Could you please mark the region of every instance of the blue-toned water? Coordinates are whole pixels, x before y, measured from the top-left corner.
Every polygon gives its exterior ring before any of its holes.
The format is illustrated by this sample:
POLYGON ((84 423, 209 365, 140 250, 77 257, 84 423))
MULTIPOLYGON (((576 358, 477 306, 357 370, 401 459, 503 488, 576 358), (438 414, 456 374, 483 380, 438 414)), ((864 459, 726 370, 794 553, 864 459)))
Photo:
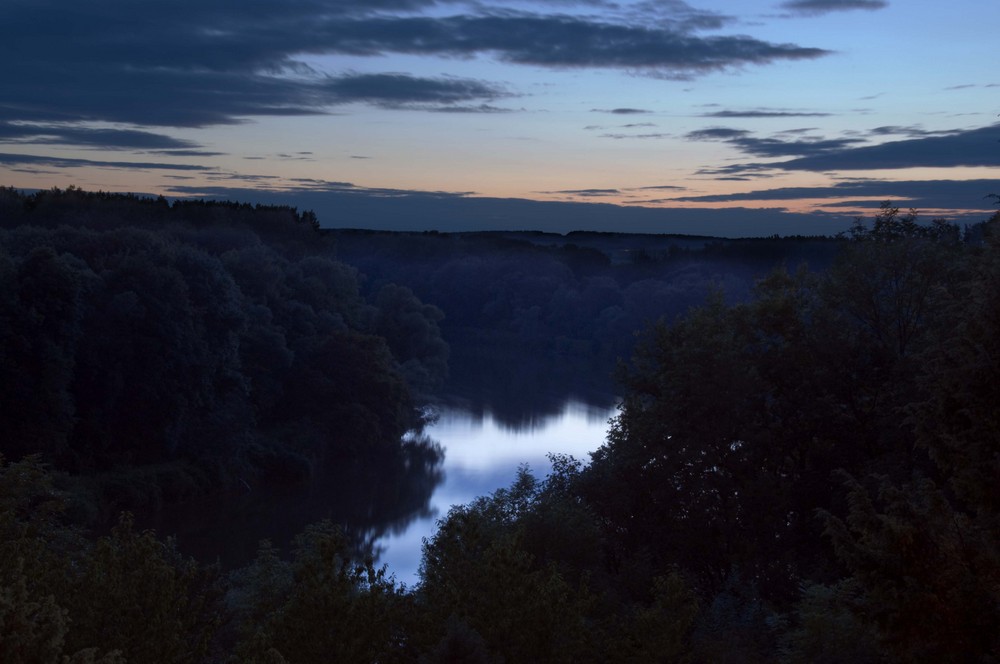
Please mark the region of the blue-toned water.
POLYGON ((380 560, 399 581, 411 587, 417 582, 422 540, 434 533, 437 520, 446 514, 452 505, 462 504, 511 484, 520 465, 527 464, 537 477, 543 478, 550 470, 547 453, 570 454, 584 461, 589 459, 588 454, 604 442, 610 418, 616 414, 614 406, 595 406, 568 400, 557 414, 525 418, 515 425, 503 423, 488 412, 478 414, 462 409, 445 409, 440 411, 438 420, 425 431, 445 449, 444 480, 436 489, 431 499, 431 508, 435 516, 414 520, 402 533, 385 537, 380 543, 383 550, 380 560))

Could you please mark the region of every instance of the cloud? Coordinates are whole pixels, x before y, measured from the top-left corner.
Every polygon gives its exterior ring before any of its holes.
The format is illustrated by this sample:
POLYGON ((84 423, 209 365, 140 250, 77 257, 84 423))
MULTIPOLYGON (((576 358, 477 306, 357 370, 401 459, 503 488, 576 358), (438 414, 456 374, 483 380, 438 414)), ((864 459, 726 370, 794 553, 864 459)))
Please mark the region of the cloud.
POLYGON ((379 55, 391 52, 461 56, 489 53, 509 63, 558 68, 611 68, 635 70, 671 78, 681 78, 753 64, 766 64, 781 60, 811 59, 826 55, 828 51, 789 44, 773 44, 742 35, 701 37, 684 30, 597 22, 586 18, 565 16, 520 15, 516 16, 456 16, 444 18, 409 18, 342 26, 350 37, 341 32, 331 45, 336 51, 358 55, 379 55))
POLYGON ((868 135, 877 136, 902 135, 910 138, 914 138, 941 135, 947 135, 953 133, 952 131, 936 131, 926 130, 917 126, 907 126, 891 125, 877 127, 868 131, 868 135))
POLYGON ((260 194, 277 194, 291 197, 304 194, 332 194, 368 197, 378 199, 392 199, 419 196, 423 198, 446 199, 459 199, 474 195, 474 192, 423 191, 389 188, 365 187, 348 182, 340 182, 311 178, 293 178, 286 180, 277 176, 263 175, 249 175, 219 172, 216 180, 237 184, 245 182, 257 185, 264 181, 273 181, 274 185, 266 189, 256 186, 252 189, 245 189, 223 185, 201 186, 176 186, 171 188, 171 192, 182 195, 205 197, 223 196, 235 200, 249 196, 256 197, 260 194))
POLYGON ((0 153, 0 165, 26 165, 39 164, 58 168, 85 167, 118 168, 141 170, 155 169, 160 170, 200 171, 207 172, 214 170, 212 167, 188 164, 176 164, 156 162, 109 161, 59 157, 4 153, 0 153))
POLYGON ((978 204, 991 189, 997 186, 1000 180, 910 180, 900 181, 878 180, 849 180, 826 186, 808 187, 787 187, 738 193, 711 195, 685 196, 674 198, 675 201, 694 202, 721 202, 775 200, 792 200, 826 198, 841 198, 847 196, 878 197, 900 199, 914 199, 945 194, 950 195, 959 195, 978 204))
POLYGON ((26 167, 22 168, 10 168, 9 170, 12 172, 23 173, 33 175, 58 175, 61 173, 58 171, 54 171, 36 168, 31 168, 26 167))
POLYGON ((806 15, 820 15, 838 11, 859 10, 865 10, 872 11, 886 8, 889 4, 886 0, 792 0, 781 3, 781 7, 796 13, 806 15))
POLYGON ((780 157, 789 156, 797 158, 779 162, 737 164, 711 170, 702 170, 701 174, 724 175, 741 175, 768 170, 801 171, 874 170, 926 167, 1000 167, 1000 150, 997 145, 1000 135, 1000 123, 985 127, 944 132, 925 132, 916 128, 883 127, 870 131, 871 136, 899 133, 917 137, 869 145, 861 137, 826 139, 803 138, 796 140, 754 137, 746 130, 727 128, 712 128, 690 132, 686 137, 692 140, 717 140, 727 142, 746 154, 758 157, 780 157))
POLYGON ((766 236, 774 234, 831 234, 847 230, 852 222, 852 214, 826 215, 789 213, 782 208, 768 209, 731 208, 721 209, 659 208, 613 205, 598 200, 544 201, 474 197, 461 192, 368 189, 347 183, 326 183, 316 179, 293 189, 262 190, 220 186, 208 187, 177 185, 173 190, 174 194, 188 197, 195 196, 227 200, 250 200, 264 204, 288 205, 315 211, 324 226, 413 231, 437 230, 447 232, 529 229, 560 233, 576 231, 607 231, 610 227, 619 232, 666 233, 727 237, 766 236))
POLYGON ((417 0, 251 0, 234 4, 228 0, 175 0, 169 3, 114 0, 82 4, 75 0, 33 0, 7 4, 0 30, 0 59, 18 65, 7 69, 0 109, 0 122, 25 121, 53 123, 115 122, 141 127, 158 126, 193 127, 239 123, 256 116, 291 116, 329 112, 330 106, 354 101, 405 109, 435 104, 468 111, 501 95, 498 87, 482 82, 388 74, 342 74, 318 71, 304 63, 311 57, 321 55, 379 56, 401 54, 456 58, 488 56, 507 63, 552 68, 602 68, 681 78, 783 61, 818 58, 828 53, 821 49, 767 41, 744 35, 703 35, 699 31, 724 27, 725 17, 694 10, 682 2, 648 3, 655 19, 643 18, 642 3, 622 7, 614 3, 541 3, 532 11, 497 8, 474 2, 417 0), (592 10, 603 7, 600 19, 592 10))
POLYGON ((609 138, 617 140, 628 139, 662 139, 671 137, 671 134, 667 133, 650 133, 636 134, 614 133, 606 133, 599 136, 601 138, 609 138))
POLYGON ((695 175, 707 176, 716 181, 745 181, 775 177, 775 170, 768 163, 745 163, 714 167, 706 167, 696 170, 695 175))
POLYGON ((73 145, 111 149, 191 149, 199 147, 196 143, 171 137, 166 135, 131 129, 99 128, 61 124, 0 122, 0 143, 38 144, 51 145, 73 145))
POLYGON ((726 110, 718 111, 704 114, 700 117, 719 118, 778 118, 801 117, 828 117, 832 115, 831 113, 819 112, 785 111, 759 109, 746 111, 726 110))
POLYGON ((682 0, 644 0, 636 3, 617 3, 611 2, 603 3, 605 13, 617 13, 620 22, 631 24, 646 24, 669 25, 672 29, 681 31, 698 30, 717 30, 734 23, 738 23, 738 18, 717 13, 717 12, 695 9, 682 0))
POLYGON ((203 150, 169 149, 165 150, 152 150, 147 152, 152 154, 156 154, 172 156, 196 156, 201 157, 220 156, 224 156, 228 153, 203 150))
POLYGON ((625 115, 648 114, 654 112, 646 109, 628 108, 600 109, 591 109, 591 112, 605 113, 621 115, 625 115))
POLYGON ((743 136, 727 141, 737 146, 744 153, 759 157, 778 157, 806 155, 811 156, 816 156, 836 151, 842 151, 850 146, 863 143, 863 139, 855 138, 823 139, 806 137, 798 140, 789 140, 778 138, 759 138, 747 136, 743 136))
POLYGON ((713 140, 734 141, 750 135, 750 131, 746 130, 722 127, 713 127, 700 130, 696 130, 688 133, 685 137, 691 140, 701 141, 708 140, 713 140))
POLYGON ((606 189, 592 188, 590 189, 576 189, 538 192, 544 194, 561 194, 584 197, 596 197, 619 196, 622 192, 617 189, 606 189))
POLYGON ((989 209, 991 205, 985 197, 991 192, 1000 190, 1000 179, 979 179, 975 180, 910 180, 902 181, 870 180, 844 181, 829 186, 807 187, 792 187, 758 190, 749 192, 718 195, 684 196, 673 198, 673 202, 734 203, 752 201, 793 201, 805 199, 831 199, 824 203, 825 207, 847 207, 870 206, 882 200, 891 200, 900 205, 922 209, 968 210, 978 212, 989 209))
POLYGON ((845 170, 895 169, 919 167, 946 167, 975 166, 1000 167, 1000 149, 996 143, 1000 138, 1000 123, 982 128, 956 131, 944 136, 930 136, 856 147, 846 147, 826 150, 821 153, 808 155, 775 165, 784 170, 805 170, 812 171, 845 170))
POLYGON ((456 105, 448 106, 428 107, 424 109, 432 112, 445 113, 472 114, 480 113, 484 114, 507 113, 515 112, 514 109, 499 107, 487 104, 471 105, 462 106, 456 105))
POLYGON ((366 102, 373 105, 391 108, 405 107, 422 107, 428 105, 454 104, 483 99, 490 100, 509 95, 502 89, 485 82, 454 77, 424 78, 397 73, 354 74, 328 79, 323 87, 328 104, 366 102))

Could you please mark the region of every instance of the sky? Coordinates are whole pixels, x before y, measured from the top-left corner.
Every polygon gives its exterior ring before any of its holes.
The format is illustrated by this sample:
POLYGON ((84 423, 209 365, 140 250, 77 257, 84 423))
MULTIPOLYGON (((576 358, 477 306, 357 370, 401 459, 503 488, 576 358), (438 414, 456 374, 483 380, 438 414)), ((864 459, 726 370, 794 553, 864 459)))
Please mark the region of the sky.
POLYGON ((857 215, 871 216, 882 201, 961 223, 980 221, 997 209, 989 195, 1000 192, 1000 76, 996 36, 1000 7, 996 0, 622 0, 240 0, 3 0, 0 27, 0 57, 8 64, 0 90, 0 185, 30 190, 57 187, 282 204, 315 210, 324 226, 421 230, 588 230, 726 235, 827 234, 846 228, 857 215))

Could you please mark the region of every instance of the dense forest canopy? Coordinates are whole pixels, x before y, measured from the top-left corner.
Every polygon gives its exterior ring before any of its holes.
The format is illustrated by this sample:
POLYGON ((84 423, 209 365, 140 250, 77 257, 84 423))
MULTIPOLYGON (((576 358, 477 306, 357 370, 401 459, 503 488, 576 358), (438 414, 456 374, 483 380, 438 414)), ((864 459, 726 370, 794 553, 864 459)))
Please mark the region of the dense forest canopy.
POLYGON ((566 398, 566 385, 572 386, 574 398, 598 403, 618 391, 610 377, 619 358, 630 356, 637 332, 660 319, 673 320, 704 301, 711 292, 722 292, 728 302, 746 301, 751 295, 754 281, 780 263, 820 270, 830 264, 841 242, 833 238, 811 237, 728 240, 682 236, 658 236, 609 233, 572 233, 565 235, 532 232, 402 233, 325 229, 336 245, 338 256, 361 270, 367 291, 387 282, 405 284, 423 301, 435 305, 447 314, 439 325, 451 348, 451 373, 443 392, 460 395, 473 408, 490 409, 495 416, 515 427, 522 412, 556 412, 566 398))
MULTIPOLYGON (((438 385, 445 376, 448 350, 437 325, 441 312, 418 301, 409 289, 389 284, 369 300, 361 294, 356 270, 336 259, 311 215, 286 208, 155 200, 68 190, 24 195, 4 189, 0 225, 0 400, 0 433, 8 459, 35 453, 79 486, 80 508, 99 524, 126 508, 156 515, 163 504, 210 496, 224 504, 277 500, 275 495, 344 482, 377 468, 401 492, 412 492, 404 512, 384 514, 387 524, 405 518, 427 499, 435 480, 438 451, 415 438, 400 442, 404 433, 419 428, 422 416, 413 395, 438 385)), ((245 542, 243 557, 251 556, 257 541, 245 542)))
POLYGON ((309 213, 231 204, 183 203, 71 191, 26 195, 2 189, 0 212, 0 661, 25 662, 587 662, 995 662, 1000 656, 1000 461, 1000 215, 964 232, 944 221, 925 224, 889 205, 839 239, 777 239, 750 244, 684 239, 632 255, 609 248, 622 238, 324 233, 309 213), (389 528, 420 512, 439 477, 440 450, 419 434, 423 404, 445 389, 450 349, 453 360, 484 344, 500 360, 558 357, 554 364, 624 358, 617 369, 622 402, 604 443, 587 461, 558 456, 544 479, 523 468, 513 485, 451 509, 425 544, 420 584, 404 588, 366 552, 364 528, 389 528), (299 532, 291 546, 262 541, 253 560, 195 559, 136 524, 136 519, 171 525, 194 522, 224 538, 243 521, 274 521, 299 532), (331 512, 330 505, 352 501, 368 522, 331 512))

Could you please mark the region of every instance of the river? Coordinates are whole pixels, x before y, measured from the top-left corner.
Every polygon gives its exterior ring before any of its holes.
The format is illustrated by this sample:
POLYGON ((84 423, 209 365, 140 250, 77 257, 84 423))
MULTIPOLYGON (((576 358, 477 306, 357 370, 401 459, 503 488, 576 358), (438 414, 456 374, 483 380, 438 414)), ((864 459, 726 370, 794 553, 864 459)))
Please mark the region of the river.
POLYGON ((555 414, 521 417, 514 424, 508 419, 501 420, 488 410, 478 412, 457 408, 445 408, 439 411, 438 419, 424 431, 444 448, 444 480, 437 486, 430 500, 431 516, 416 519, 408 524, 402 532, 385 537, 378 544, 382 551, 379 562, 388 566, 388 572, 410 588, 417 583, 422 541, 434 533, 438 519, 446 515, 451 506, 462 504, 510 485, 520 465, 526 464, 541 479, 552 469, 546 457, 550 453, 570 454, 586 462, 590 453, 604 442, 610 418, 616 414, 613 402, 597 405, 569 400, 555 414))

